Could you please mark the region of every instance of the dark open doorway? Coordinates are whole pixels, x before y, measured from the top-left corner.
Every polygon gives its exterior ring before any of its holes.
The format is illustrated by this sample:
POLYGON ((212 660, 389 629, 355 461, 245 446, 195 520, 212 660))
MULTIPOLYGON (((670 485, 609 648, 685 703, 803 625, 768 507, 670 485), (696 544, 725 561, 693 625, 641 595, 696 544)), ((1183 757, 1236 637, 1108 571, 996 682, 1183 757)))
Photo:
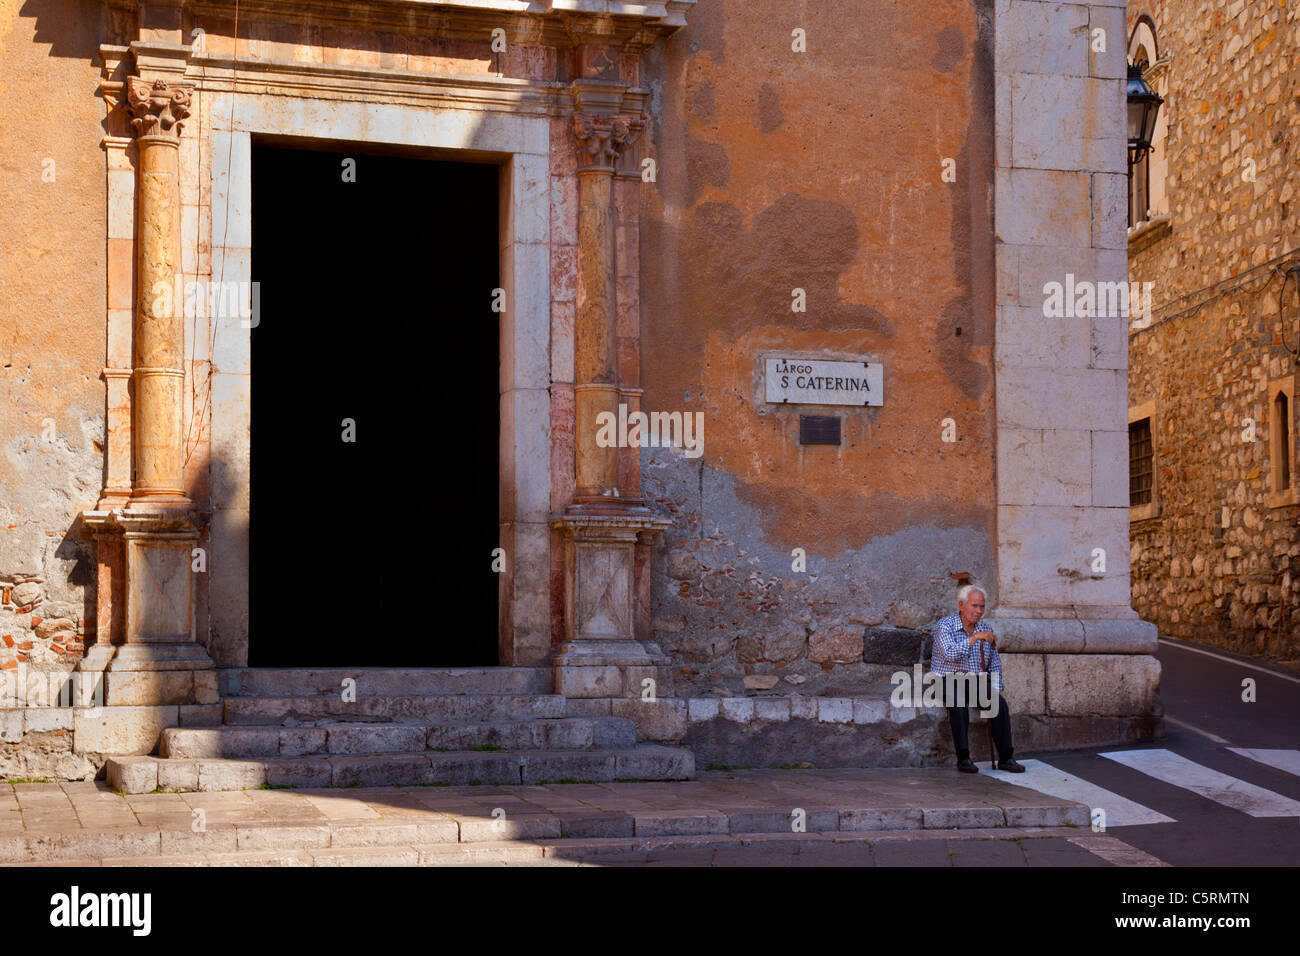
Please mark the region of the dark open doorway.
POLYGON ((252 274, 260 296, 257 326, 252 330, 250 666, 488 666, 497 664, 498 577, 491 570, 491 550, 498 545, 499 314, 491 309, 498 280, 498 166, 366 153, 358 148, 324 151, 255 140, 252 152, 252 274), (354 441, 344 441, 345 418, 355 422, 354 441))

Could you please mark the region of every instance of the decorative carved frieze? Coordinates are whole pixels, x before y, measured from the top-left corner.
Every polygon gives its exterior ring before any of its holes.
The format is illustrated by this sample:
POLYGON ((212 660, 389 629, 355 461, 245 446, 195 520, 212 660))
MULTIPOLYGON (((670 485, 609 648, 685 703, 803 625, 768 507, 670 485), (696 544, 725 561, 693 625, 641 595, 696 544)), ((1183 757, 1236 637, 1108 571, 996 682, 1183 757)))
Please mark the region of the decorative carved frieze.
POLYGON ((189 116, 192 86, 172 84, 160 79, 151 82, 134 76, 128 76, 126 80, 126 105, 133 116, 132 125, 140 136, 162 135, 178 140, 185 120, 189 116))
POLYGON ((638 116, 606 116, 584 113, 576 113, 573 118, 573 133, 577 143, 578 169, 607 169, 612 171, 617 163, 619 156, 634 144, 644 130, 644 120, 638 116))

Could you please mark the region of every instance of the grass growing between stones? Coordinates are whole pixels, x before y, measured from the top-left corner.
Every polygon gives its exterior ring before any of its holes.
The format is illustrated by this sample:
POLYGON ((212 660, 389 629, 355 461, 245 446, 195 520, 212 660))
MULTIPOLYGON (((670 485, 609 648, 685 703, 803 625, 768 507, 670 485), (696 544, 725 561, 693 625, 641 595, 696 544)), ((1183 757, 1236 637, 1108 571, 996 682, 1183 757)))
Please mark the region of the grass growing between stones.
POLYGON ((265 790, 297 789, 297 785, 293 784, 286 784, 274 785, 267 783, 263 783, 256 789, 265 790))
POLYGON ((4 781, 6 783, 13 784, 36 783, 48 783, 53 782, 46 778, 30 778, 23 777, 19 778, 9 778, 4 781))
POLYGON ((752 765, 737 765, 715 764, 709 764, 706 769, 712 771, 753 770, 752 765))
POLYGON ((503 751, 504 747, 493 744, 481 744, 470 747, 470 750, 482 752, 489 751, 503 751))

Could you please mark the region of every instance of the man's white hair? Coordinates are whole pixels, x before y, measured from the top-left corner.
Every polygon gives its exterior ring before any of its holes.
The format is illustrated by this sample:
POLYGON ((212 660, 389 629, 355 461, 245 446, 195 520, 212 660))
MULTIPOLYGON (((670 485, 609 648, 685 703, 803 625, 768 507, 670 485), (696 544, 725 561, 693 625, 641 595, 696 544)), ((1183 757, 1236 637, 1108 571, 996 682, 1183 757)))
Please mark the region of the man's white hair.
POLYGON ((977 584, 969 584, 960 588, 957 595, 959 603, 965 603, 969 595, 972 591, 978 591, 987 600, 988 596, 986 591, 982 587, 977 584))

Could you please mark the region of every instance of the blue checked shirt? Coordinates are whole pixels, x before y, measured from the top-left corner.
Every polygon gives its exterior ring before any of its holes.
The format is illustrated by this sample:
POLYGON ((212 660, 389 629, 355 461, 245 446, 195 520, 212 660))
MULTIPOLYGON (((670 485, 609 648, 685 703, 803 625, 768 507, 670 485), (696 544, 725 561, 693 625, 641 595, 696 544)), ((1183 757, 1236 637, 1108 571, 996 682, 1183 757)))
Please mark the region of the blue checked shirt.
MULTIPOLYGON (((953 614, 940 620, 935 626, 932 646, 931 669, 935 674, 959 673, 963 672, 978 673, 984 669, 997 676, 997 682, 990 678, 990 684, 1005 692, 1006 686, 1001 679, 1001 662, 996 647, 983 643, 969 644, 970 637, 962 625, 959 614, 953 614), (984 648, 986 668, 980 666, 980 648, 984 648)), ((992 632, 993 628, 982 621, 974 628, 975 633, 992 632)))

